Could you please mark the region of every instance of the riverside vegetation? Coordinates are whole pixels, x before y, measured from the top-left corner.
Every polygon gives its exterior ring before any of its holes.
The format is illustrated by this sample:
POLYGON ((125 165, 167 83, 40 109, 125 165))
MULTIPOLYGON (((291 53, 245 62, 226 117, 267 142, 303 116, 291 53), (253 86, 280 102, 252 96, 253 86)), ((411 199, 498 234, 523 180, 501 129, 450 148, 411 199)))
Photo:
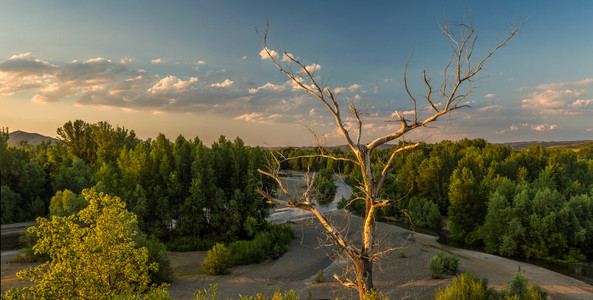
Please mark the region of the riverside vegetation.
MULTIPOLYGON (((240 138, 231 143, 222 137, 209 148, 197 139, 188 141, 180 135, 173 144, 161 134, 156 140, 140 141, 133 133, 122 128, 112 128, 106 121, 93 124, 77 121, 66 123, 63 128, 74 128, 56 144, 43 143, 35 147, 24 144, 14 147, 7 145, 8 131, 3 129, 0 140, 0 165, 2 169, 2 222, 7 223, 48 215, 49 219, 41 219, 38 231, 32 230, 28 236, 31 255, 36 255, 50 264, 57 259, 71 259, 51 257, 43 247, 48 238, 81 240, 94 237, 84 224, 109 217, 100 215, 108 205, 91 203, 112 203, 131 226, 119 241, 129 246, 121 249, 141 256, 146 263, 143 271, 134 272, 137 279, 131 283, 136 293, 166 293, 166 286, 151 286, 171 280, 166 248, 178 250, 208 250, 217 243, 225 243, 226 268, 233 265, 258 262, 267 257, 276 257, 285 252, 292 236, 289 227, 272 226, 264 221, 269 206, 253 194, 255 169, 266 161, 267 150, 244 146, 240 138), (234 218, 239 221, 219 227, 221 215, 234 218), (184 210, 194 206, 198 209, 193 217, 184 210), (46 230, 50 224, 59 225, 56 230, 46 230), (207 231, 218 229, 218 236, 207 231), (227 169, 215 168, 219 164, 225 165, 227 169), (181 195, 182 201, 170 195, 181 195), (155 218, 155 223, 143 221, 155 218), (163 209, 147 210, 155 206, 163 209)), ((577 261, 590 260, 593 236, 593 146, 576 151, 558 149, 552 150, 537 146, 519 151, 477 139, 423 145, 406 156, 396 157, 395 163, 406 166, 389 175, 384 194, 395 198, 410 191, 411 196, 396 204, 395 208, 383 209, 378 216, 405 219, 402 210, 408 210, 410 215, 429 216, 436 211, 440 217, 448 216, 453 237, 470 244, 483 244, 487 251, 500 254, 577 261), (467 224, 455 224, 459 217, 455 204, 475 213, 465 215, 471 222, 467 224), (436 182, 438 188, 429 188, 428 182, 436 182)), ((344 162, 312 158, 306 163, 303 158, 291 160, 285 168, 300 170, 299 165, 311 164, 313 170, 326 174, 340 173, 351 175, 345 181, 356 180, 357 174, 344 162)), ((280 151, 287 156, 302 156, 303 150, 286 148, 280 151)), ((344 158, 351 154, 337 149, 333 151, 344 158)), ((357 201, 352 201, 347 208, 356 211, 357 201)), ((71 261, 75 265, 86 265, 84 261, 71 261)), ((37 273, 36 280, 43 280, 43 273, 37 273)), ((76 276, 86 276, 80 269, 76 276)), ((20 291, 27 294, 35 289, 20 291)))

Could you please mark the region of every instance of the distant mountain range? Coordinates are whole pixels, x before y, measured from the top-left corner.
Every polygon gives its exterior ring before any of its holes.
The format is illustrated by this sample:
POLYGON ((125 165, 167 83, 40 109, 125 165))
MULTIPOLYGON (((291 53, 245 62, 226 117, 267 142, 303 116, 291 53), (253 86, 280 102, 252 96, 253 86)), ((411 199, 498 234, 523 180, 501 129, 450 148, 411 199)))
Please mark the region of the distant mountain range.
POLYGON ((8 145, 15 146, 25 141, 29 144, 35 146, 46 140, 51 140, 52 143, 57 143, 58 141, 57 139, 35 133, 30 133, 18 130, 13 132, 9 133, 8 145))

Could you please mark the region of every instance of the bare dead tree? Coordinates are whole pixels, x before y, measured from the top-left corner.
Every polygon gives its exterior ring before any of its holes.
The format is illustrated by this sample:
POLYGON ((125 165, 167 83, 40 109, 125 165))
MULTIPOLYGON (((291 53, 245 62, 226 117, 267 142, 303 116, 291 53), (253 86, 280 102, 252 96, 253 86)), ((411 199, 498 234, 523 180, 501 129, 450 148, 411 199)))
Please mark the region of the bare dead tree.
POLYGON ((334 276, 343 286, 356 289, 361 300, 365 298, 367 292, 373 289, 373 261, 386 252, 378 250, 375 235, 376 222, 375 217, 377 210, 394 203, 394 199, 379 199, 379 193, 388 174, 392 172, 392 166, 397 153, 417 147, 420 143, 403 145, 392 150, 387 159, 377 172, 373 172, 371 161, 371 153, 378 147, 401 137, 412 130, 422 127, 455 110, 468 106, 463 104, 477 85, 476 75, 483 70, 485 62, 496 52, 513 38, 526 20, 525 18, 518 26, 511 25, 508 34, 504 40, 500 41, 485 55, 477 59, 472 56, 478 35, 475 28, 471 23, 443 24, 440 29, 448 39, 452 50, 450 60, 444 69, 444 74, 440 87, 434 86, 424 70, 422 79, 428 90, 423 100, 429 113, 427 117, 420 116, 420 101, 415 98, 408 87, 407 68, 412 56, 408 60, 404 68, 404 83, 405 89, 414 107, 413 119, 406 119, 396 110, 397 120, 387 121, 399 123, 399 127, 390 132, 367 143, 361 143, 363 124, 360 110, 350 102, 348 106, 351 117, 355 124, 354 128, 347 128, 337 98, 332 90, 315 77, 315 72, 288 52, 282 52, 289 63, 282 65, 267 46, 268 24, 263 38, 258 34, 258 39, 265 52, 274 65, 294 83, 321 102, 334 119, 338 130, 345 140, 350 149, 355 155, 356 159, 341 158, 326 154, 317 155, 329 159, 350 161, 361 170, 362 182, 356 187, 364 196, 360 198, 366 202, 360 241, 356 243, 344 236, 341 229, 336 227, 318 208, 312 197, 312 185, 308 182, 306 192, 299 197, 291 197, 278 172, 280 161, 276 161, 276 167, 268 170, 259 170, 260 173, 274 179, 287 197, 287 201, 281 201, 272 196, 271 192, 261 189, 257 190, 268 202, 278 205, 300 209, 311 212, 320 222, 339 251, 346 255, 354 266, 354 273, 342 277, 334 276), (304 74, 302 79, 293 68, 298 72, 304 74))

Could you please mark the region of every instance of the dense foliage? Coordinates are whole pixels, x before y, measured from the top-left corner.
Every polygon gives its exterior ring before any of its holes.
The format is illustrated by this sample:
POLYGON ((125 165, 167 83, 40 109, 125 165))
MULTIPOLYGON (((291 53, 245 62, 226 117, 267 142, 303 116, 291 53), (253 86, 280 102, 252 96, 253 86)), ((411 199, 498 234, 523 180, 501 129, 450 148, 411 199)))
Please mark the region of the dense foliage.
MULTIPOLYGON (((57 130, 60 140, 57 144, 43 143, 34 147, 23 143, 17 147, 7 146, 8 134, 5 128, 0 135, 0 165, 2 178, 2 224, 28 220, 45 215, 66 216, 85 207, 84 199, 76 195, 86 188, 96 187, 107 194, 119 196, 131 211, 137 215, 139 227, 143 232, 174 244, 176 239, 188 239, 209 248, 216 241, 251 240, 265 225, 269 207, 256 192, 256 188, 262 183, 256 170, 264 165, 267 152, 259 148, 247 147, 239 137, 232 142, 227 140, 223 136, 210 147, 205 146, 198 138, 189 141, 180 135, 173 143, 161 134, 154 140, 143 141, 137 138, 134 132, 102 122, 91 124, 79 120, 67 122, 57 130)), ((272 185, 269 181, 264 180, 263 185, 272 185)))
POLYGON ((202 264, 202 267, 205 273, 213 275, 218 275, 227 273, 229 268, 233 266, 257 263, 264 261, 267 257, 277 258, 288 251, 290 242, 294 237, 294 233, 292 229, 289 225, 269 225, 266 230, 258 233, 253 240, 247 241, 241 240, 230 243, 228 247, 221 243, 216 244, 212 249, 208 250, 207 255, 202 264))
POLYGON ((28 278, 38 284, 19 290, 10 290, 7 296, 18 296, 29 299, 72 298, 107 299, 113 296, 143 293, 149 291, 151 281, 150 272, 157 272, 159 264, 150 262, 148 249, 144 247, 136 247, 135 237, 138 233, 136 226, 136 216, 125 208, 125 204, 119 198, 99 193, 94 190, 84 190, 83 195, 89 205, 77 213, 67 216, 54 216, 50 219, 37 218, 38 226, 29 228, 29 232, 36 235, 38 239, 33 249, 36 253, 49 255, 50 259, 41 265, 20 272, 16 275, 21 278, 28 278))
POLYGON ((322 204, 326 204, 332 202, 337 191, 337 187, 334 183, 333 174, 330 169, 324 169, 316 174, 315 180, 313 184, 314 189, 317 194, 317 199, 318 203, 322 204))
MULTIPOLYGON (((452 239, 474 246, 484 246, 487 252, 508 256, 533 257, 569 261, 593 259, 593 145, 578 150, 545 148, 537 145, 518 151, 504 145, 489 144, 484 139, 464 140, 456 142, 444 141, 437 144, 425 144, 411 151, 396 154, 392 173, 386 179, 386 183, 380 194, 380 198, 400 200, 395 204, 379 212, 379 217, 438 230, 442 227, 442 219, 447 218, 452 239)), ((349 175, 344 182, 354 187, 361 176, 349 161, 334 161, 319 157, 313 158, 290 159, 284 167, 302 170, 310 163, 312 171, 329 170, 349 175)), ((305 156, 320 153, 320 149, 307 150, 287 148, 280 151, 286 157, 305 156)), ((344 199, 339 206, 360 213, 365 209, 363 201, 344 199)), ((388 159, 388 150, 375 151, 372 158, 373 164, 381 164, 388 159)), ((352 158, 353 153, 343 153, 337 148, 331 152, 339 157, 352 158)))
POLYGON ((457 273, 459 265, 459 259, 455 256, 442 251, 438 251, 431 259, 428 264, 429 272, 430 270, 432 278, 440 278, 444 275, 454 275, 457 273))

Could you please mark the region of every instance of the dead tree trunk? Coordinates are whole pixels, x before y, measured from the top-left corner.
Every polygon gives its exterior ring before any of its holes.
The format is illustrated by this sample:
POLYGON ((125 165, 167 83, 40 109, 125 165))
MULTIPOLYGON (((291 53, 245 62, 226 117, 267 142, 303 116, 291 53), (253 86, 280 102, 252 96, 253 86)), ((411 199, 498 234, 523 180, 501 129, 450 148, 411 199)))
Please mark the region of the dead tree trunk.
POLYGON ((509 42, 526 20, 517 27, 512 25, 506 38, 498 43, 480 59, 474 60, 472 54, 477 37, 476 29, 470 24, 457 24, 455 34, 446 23, 440 27, 449 40, 452 50, 451 59, 444 70, 443 80, 436 96, 430 80, 424 71, 423 78, 428 91, 424 98, 429 115, 421 120, 416 99, 408 89, 406 71, 411 55, 404 69, 404 80, 405 88, 414 106, 414 119, 406 119, 396 111, 397 120, 389 121, 401 124, 397 129, 367 143, 361 143, 363 121, 358 109, 350 102, 349 109, 356 123, 353 129, 346 129, 338 102, 330 88, 320 85, 312 70, 287 52, 282 55, 289 60, 289 65, 281 65, 266 44, 268 29, 262 38, 258 36, 259 42, 274 65, 299 87, 319 100, 333 117, 338 130, 344 138, 350 149, 356 156, 355 160, 332 156, 328 154, 320 154, 315 156, 351 162, 361 170, 363 181, 356 188, 365 196, 358 198, 365 201, 365 211, 361 233, 361 243, 357 244, 341 235, 341 230, 337 228, 320 212, 312 199, 312 179, 308 184, 306 192, 297 199, 290 196, 288 189, 280 179, 279 170, 280 160, 276 157, 276 165, 268 170, 259 170, 259 172, 274 179, 289 199, 285 202, 275 198, 267 191, 261 189, 257 191, 271 203, 288 207, 301 209, 312 212, 326 230, 328 235, 340 252, 347 256, 354 266, 354 274, 345 274, 341 277, 334 276, 343 286, 356 289, 361 300, 373 287, 373 262, 379 256, 395 249, 377 250, 377 244, 375 240, 376 216, 377 210, 394 203, 394 199, 379 199, 379 193, 388 174, 392 172, 392 164, 397 153, 417 147, 420 143, 405 145, 393 150, 380 169, 373 170, 371 162, 371 154, 378 147, 401 137, 407 132, 422 127, 455 110, 465 106, 463 101, 471 94, 475 85, 472 80, 483 68, 484 62, 498 50, 509 42), (305 74, 304 79, 296 75, 296 71, 305 74), (297 66, 297 71, 293 70, 291 66, 297 66), (356 134, 356 139, 351 138, 356 134))

